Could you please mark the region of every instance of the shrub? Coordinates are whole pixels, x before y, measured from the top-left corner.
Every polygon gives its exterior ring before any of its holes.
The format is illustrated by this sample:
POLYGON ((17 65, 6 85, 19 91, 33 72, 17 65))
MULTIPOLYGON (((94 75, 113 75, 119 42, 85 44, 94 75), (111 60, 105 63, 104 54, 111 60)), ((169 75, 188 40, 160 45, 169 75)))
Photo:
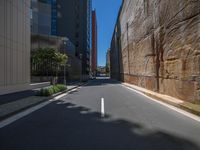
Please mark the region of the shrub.
POLYGON ((37 95, 42 96, 50 96, 57 93, 64 91, 68 88, 64 85, 58 84, 60 85, 54 85, 46 88, 42 88, 37 95))
POLYGON ((65 85, 59 84, 55 86, 62 91, 66 90, 67 88, 65 85))
POLYGON ((60 89, 56 86, 54 85, 52 88, 54 93, 56 93, 60 92, 60 89))

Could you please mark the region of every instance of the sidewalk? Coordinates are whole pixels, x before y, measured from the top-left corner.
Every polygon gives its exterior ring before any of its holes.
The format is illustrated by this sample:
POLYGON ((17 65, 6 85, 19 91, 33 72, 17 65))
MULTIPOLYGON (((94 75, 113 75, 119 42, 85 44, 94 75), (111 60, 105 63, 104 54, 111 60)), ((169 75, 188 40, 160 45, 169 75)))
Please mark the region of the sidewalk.
POLYGON ((78 82, 70 83, 70 84, 71 85, 67 86, 67 90, 63 92, 55 94, 55 95, 48 97, 34 96, 36 95, 36 91, 35 90, 31 90, 20 92, 3 95, 0 96, 0 120, 2 120, 8 117, 24 110, 31 107, 48 100, 53 98, 53 97, 57 96, 62 93, 70 91, 84 84, 85 83, 78 82))
POLYGON ((189 112, 194 114, 200 116, 200 104, 196 104, 188 102, 186 102, 182 100, 166 95, 154 92, 141 87, 138 87, 138 86, 126 83, 123 83, 121 84, 127 87, 131 88, 137 91, 141 92, 150 97, 155 98, 155 99, 166 103, 182 109, 189 112))

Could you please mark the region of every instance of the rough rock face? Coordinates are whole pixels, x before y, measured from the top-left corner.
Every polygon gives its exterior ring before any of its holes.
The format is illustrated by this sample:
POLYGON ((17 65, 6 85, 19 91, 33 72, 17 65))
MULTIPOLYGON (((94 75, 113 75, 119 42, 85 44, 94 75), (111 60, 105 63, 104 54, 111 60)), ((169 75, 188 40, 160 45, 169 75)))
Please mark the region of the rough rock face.
POLYGON ((114 32, 111 45, 111 76, 118 79, 155 91, 182 99, 188 101, 195 102, 200 101, 200 0, 124 0, 123 4, 120 11, 114 32))

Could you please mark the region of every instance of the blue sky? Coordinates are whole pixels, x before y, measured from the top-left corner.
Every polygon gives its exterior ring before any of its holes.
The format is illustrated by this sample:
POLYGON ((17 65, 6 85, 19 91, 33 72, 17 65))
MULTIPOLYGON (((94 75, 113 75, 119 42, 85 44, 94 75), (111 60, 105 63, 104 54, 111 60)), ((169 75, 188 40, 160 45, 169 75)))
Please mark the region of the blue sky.
POLYGON ((118 15, 118 11, 121 5, 121 1, 123 0, 94 0, 92 1, 93 9, 96 9, 97 17, 98 35, 98 66, 105 66, 106 62, 106 52, 107 50, 110 46, 110 44, 116 21, 117 15, 118 15))

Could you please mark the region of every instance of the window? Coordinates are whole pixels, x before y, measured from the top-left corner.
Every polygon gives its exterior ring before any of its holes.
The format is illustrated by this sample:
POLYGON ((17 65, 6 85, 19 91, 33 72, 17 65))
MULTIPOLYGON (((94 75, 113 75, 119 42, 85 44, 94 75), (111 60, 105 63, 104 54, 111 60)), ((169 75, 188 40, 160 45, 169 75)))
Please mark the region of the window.
POLYGON ((79 47, 79 42, 77 40, 75 46, 78 47, 79 47))
POLYGON ((75 37, 78 38, 79 37, 79 33, 77 32, 76 31, 75 37))

